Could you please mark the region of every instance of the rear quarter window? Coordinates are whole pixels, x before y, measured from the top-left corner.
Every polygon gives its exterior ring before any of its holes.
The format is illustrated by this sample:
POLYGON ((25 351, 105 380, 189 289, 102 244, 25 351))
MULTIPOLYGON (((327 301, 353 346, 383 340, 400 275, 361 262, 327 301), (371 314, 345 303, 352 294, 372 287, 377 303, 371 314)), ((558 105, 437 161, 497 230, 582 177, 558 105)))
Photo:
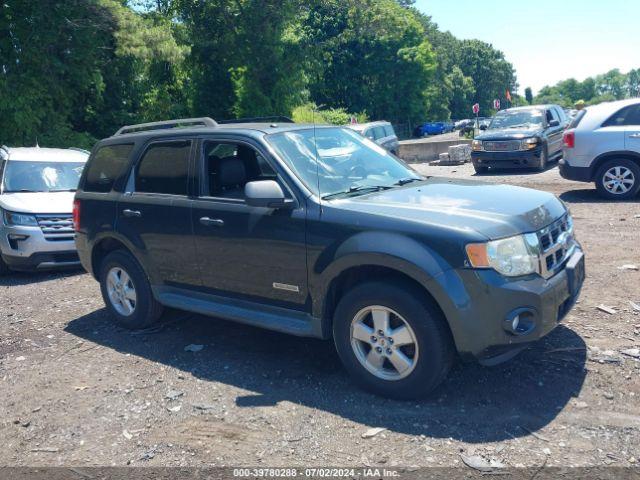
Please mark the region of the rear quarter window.
POLYGON ((570 129, 577 128, 581 121, 585 116, 587 112, 587 110, 580 110, 570 123, 568 127, 570 129))
POLYGON ((82 189, 87 192, 94 192, 105 193, 110 192, 116 179, 122 174, 127 165, 130 154, 134 146, 133 144, 121 144, 119 145, 110 145, 99 147, 93 156, 87 163, 85 181, 82 189))

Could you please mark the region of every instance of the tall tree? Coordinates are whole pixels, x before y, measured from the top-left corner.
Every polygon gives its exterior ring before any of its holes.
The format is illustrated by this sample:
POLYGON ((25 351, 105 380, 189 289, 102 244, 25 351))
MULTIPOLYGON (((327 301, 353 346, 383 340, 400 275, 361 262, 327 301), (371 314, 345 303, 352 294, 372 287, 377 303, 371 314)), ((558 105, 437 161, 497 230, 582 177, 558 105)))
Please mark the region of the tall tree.
POLYGON ((526 87, 525 90, 525 99, 529 105, 533 103, 533 95, 531 87, 526 87))

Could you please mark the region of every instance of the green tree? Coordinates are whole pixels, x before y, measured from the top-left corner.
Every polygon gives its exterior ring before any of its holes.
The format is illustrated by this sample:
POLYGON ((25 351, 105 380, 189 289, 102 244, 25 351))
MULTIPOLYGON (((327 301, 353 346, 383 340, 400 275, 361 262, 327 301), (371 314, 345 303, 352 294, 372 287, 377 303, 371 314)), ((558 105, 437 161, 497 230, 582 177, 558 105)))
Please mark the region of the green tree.
POLYGON ((526 87, 525 90, 525 99, 528 104, 533 104, 533 95, 531 87, 526 87))

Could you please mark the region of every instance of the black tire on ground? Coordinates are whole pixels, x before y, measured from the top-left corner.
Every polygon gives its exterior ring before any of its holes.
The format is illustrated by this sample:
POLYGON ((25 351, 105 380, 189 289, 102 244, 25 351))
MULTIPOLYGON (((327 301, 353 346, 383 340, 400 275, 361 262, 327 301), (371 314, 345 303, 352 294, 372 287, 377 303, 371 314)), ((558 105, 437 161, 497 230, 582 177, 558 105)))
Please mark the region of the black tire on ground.
POLYGON ((535 170, 542 172, 544 171, 547 165, 548 161, 548 148, 545 144, 542 148, 541 154, 540 156, 539 163, 535 166, 535 170))
POLYGON ((10 269, 4 261, 0 255, 0 276, 8 275, 11 271, 10 269))
POLYGON ((129 252, 122 250, 117 250, 107 255, 101 263, 99 276, 101 291, 105 304, 117 324, 128 329, 142 329, 153 325, 160 317, 163 311, 163 307, 153 296, 149 282, 146 275, 139 264, 129 252), (125 316, 117 311, 110 299, 107 290, 107 275, 115 266, 123 270, 129 275, 135 289, 136 297, 135 307, 131 315, 125 316))
POLYGON ((488 167, 484 166, 479 166, 475 164, 473 166, 476 173, 479 174, 487 173, 488 171, 488 167))
POLYGON ((595 177, 596 188, 599 194, 606 199, 619 200, 624 200, 632 198, 640 192, 640 166, 638 163, 626 158, 619 158, 606 161, 598 170, 595 177), (633 179, 633 184, 625 183, 625 187, 629 189, 624 192, 616 193, 606 188, 605 181, 614 179, 610 177, 604 178, 608 171, 615 175, 615 168, 620 168, 620 173, 627 176, 622 179, 628 182, 633 179))
POLYGON ((380 282, 368 282, 355 287, 345 294, 335 310, 333 328, 334 341, 340 358, 351 377, 363 388, 381 396, 398 399, 412 399, 424 397, 436 388, 447 375, 453 363, 455 356, 454 344, 447 324, 438 307, 417 288, 409 284, 394 285, 380 282), (360 363, 351 344, 351 323, 359 311, 370 306, 382 306, 397 312, 410 326, 414 332, 419 352, 414 369, 406 377, 395 380, 385 380, 374 375, 360 363))

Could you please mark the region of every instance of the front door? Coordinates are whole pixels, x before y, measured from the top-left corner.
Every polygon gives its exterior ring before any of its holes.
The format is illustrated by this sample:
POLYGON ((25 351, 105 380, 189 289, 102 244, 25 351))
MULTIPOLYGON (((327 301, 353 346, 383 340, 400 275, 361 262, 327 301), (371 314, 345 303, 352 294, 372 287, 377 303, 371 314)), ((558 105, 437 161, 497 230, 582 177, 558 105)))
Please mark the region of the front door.
POLYGON ((164 284, 177 286, 198 285, 200 280, 195 259, 195 244, 192 233, 191 216, 192 199, 188 197, 189 172, 192 163, 191 152, 194 140, 173 140, 150 143, 146 148, 133 170, 125 192, 118 203, 118 217, 116 229, 133 243, 137 254, 143 257, 143 262, 151 279, 151 283, 157 285, 164 284))
POLYGON ((278 209, 248 206, 244 200, 244 186, 249 181, 271 179, 278 181, 285 192, 293 198, 291 191, 278 173, 264 151, 240 140, 204 139, 199 152, 200 194, 193 202, 192 219, 203 287, 210 293, 218 293, 247 300, 277 302, 287 306, 302 308, 307 296, 306 242, 305 225, 306 213, 304 203, 298 202, 293 209, 278 209))

